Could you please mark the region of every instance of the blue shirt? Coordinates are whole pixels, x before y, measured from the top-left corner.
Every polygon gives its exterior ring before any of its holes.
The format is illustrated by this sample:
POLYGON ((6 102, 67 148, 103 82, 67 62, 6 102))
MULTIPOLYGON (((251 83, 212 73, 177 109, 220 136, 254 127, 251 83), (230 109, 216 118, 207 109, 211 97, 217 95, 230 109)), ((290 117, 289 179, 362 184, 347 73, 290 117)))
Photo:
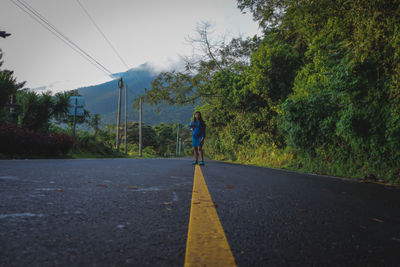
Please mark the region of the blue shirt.
POLYGON ((200 123, 199 120, 198 122, 197 120, 195 124, 193 120, 190 124, 190 129, 193 130, 192 136, 205 138, 205 134, 202 130, 201 132, 200 123))

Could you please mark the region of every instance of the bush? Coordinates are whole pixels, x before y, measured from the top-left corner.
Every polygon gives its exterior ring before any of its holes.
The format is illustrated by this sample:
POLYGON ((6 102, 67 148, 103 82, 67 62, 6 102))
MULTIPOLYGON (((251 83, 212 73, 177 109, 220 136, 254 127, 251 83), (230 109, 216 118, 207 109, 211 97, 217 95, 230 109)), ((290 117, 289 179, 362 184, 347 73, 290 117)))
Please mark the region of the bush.
POLYGON ((295 148, 300 149, 305 152, 313 154, 317 148, 331 144, 335 140, 336 124, 339 120, 338 116, 339 106, 337 97, 328 91, 320 91, 310 95, 307 97, 299 97, 293 96, 288 98, 282 106, 283 111, 280 117, 280 130, 286 137, 287 143, 295 148))
POLYGON ((90 134, 90 133, 86 131, 81 131, 83 132, 78 132, 76 138, 76 151, 78 151, 81 153, 87 153, 99 156, 109 156, 113 155, 116 151, 114 150, 113 145, 111 142, 104 141, 101 137, 105 136, 103 135, 98 137, 90 134))
POLYGON ((73 139, 70 135, 63 133, 53 133, 49 135, 44 133, 30 130, 26 128, 22 128, 9 124, 0 124, 0 153, 11 156, 21 155, 19 156, 46 156, 63 155, 67 153, 69 149, 71 149, 73 145, 73 139))

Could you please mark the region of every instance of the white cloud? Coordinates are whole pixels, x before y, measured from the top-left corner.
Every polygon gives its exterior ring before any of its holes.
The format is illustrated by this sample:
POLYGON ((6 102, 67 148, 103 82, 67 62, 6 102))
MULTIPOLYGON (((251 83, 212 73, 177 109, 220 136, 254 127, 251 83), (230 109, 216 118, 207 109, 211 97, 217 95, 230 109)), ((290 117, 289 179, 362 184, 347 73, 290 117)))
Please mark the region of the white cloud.
MULTIPOLYGON (((251 35, 259 33, 257 24, 253 22, 250 15, 242 15, 236 4, 236 0, 146 0, 117 0, 113 1, 81 0, 96 22, 129 66, 135 67, 147 62, 157 71, 166 69, 171 66, 179 66, 179 55, 186 55, 191 53, 191 48, 185 41, 185 36, 192 34, 198 22, 202 21, 214 21, 216 26, 215 31, 216 36, 231 33, 234 37, 240 34, 251 35)), ((100 83, 111 79, 94 67, 75 52, 20 10, 9 1, 0 1, 0 24, 3 30, 13 34, 9 38, 0 40, 4 55, 4 68, 12 69, 20 81, 27 81, 27 87, 38 88, 44 85, 52 91, 62 91, 100 83)), ((114 73, 127 71, 126 69, 75 1, 32 0, 28 2, 67 36, 114 73)))

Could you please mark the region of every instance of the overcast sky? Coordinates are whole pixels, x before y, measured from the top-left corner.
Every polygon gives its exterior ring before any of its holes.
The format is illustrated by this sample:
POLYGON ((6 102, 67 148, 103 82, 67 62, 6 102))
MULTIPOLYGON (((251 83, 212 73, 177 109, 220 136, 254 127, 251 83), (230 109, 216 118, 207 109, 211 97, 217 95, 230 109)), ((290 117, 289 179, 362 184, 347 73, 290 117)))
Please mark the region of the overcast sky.
MULTIPOLYGON (((187 55, 191 54, 191 48, 185 41, 186 36, 193 35, 196 24, 202 21, 208 21, 214 24, 215 36, 227 34, 234 38, 240 35, 245 37, 260 33, 257 23, 253 21, 250 14, 242 14, 238 8, 235 0, 79 0, 131 69, 147 62, 159 68, 163 68, 176 64, 180 55, 187 55)), ((27 81, 27 87, 34 88, 45 86, 53 91, 69 90, 110 80, 108 76, 96 68, 16 6, 9 0, 0 0, 0 30, 7 31, 13 35, 5 39, 0 38, 0 47, 4 53, 2 69, 14 70, 18 81, 27 81)), ((77 0, 25 0, 60 31, 113 73, 121 72, 127 69, 98 31, 80 6, 77 0)))

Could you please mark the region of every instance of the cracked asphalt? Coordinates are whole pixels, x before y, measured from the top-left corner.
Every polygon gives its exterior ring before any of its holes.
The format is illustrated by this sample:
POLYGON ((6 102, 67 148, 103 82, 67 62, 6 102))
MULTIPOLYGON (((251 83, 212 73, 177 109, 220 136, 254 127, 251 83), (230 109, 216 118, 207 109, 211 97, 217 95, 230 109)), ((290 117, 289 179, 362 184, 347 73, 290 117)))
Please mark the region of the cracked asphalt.
MULTIPOLYGON (((109 159, 59 160, 0 160, 0 266, 183 266, 184 262, 189 219, 194 170, 190 159, 109 159)), ((207 162, 202 171, 232 251, 238 266, 400 266, 400 192, 399 188, 321 176, 303 174, 264 168, 214 162, 207 162)))

